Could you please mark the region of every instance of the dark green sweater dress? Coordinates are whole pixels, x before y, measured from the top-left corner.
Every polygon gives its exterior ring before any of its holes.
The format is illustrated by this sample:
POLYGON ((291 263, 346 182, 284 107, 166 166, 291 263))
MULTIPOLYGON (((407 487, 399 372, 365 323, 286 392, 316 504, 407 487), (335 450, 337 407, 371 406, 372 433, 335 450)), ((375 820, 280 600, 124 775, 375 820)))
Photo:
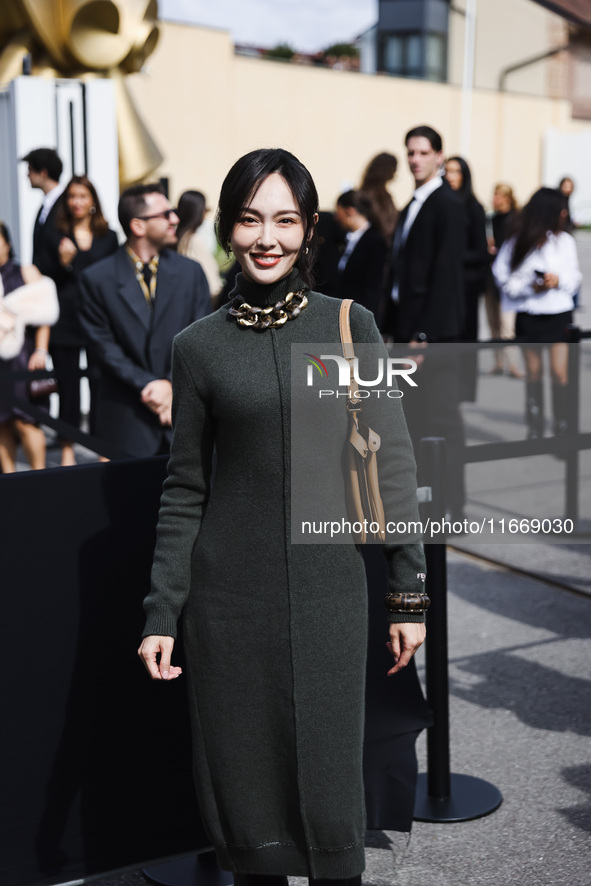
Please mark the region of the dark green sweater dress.
MULTIPOLYGON (((353 877, 363 871, 365 819, 362 767, 367 610, 365 575, 361 553, 354 544, 290 544, 290 364, 292 343, 339 342, 339 300, 309 292, 309 305, 294 321, 260 332, 238 326, 227 305, 183 331, 175 338, 173 364, 173 444, 161 505, 151 593, 146 599, 146 634, 175 636, 181 610, 188 674, 196 784, 202 815, 222 868, 240 872, 333 878, 353 877), (216 451, 215 479, 210 483, 213 447, 216 451)), ((383 494, 396 496, 398 517, 417 520, 414 462, 399 400, 387 403, 397 450, 394 469, 380 477, 383 494)), ((391 589, 423 592, 424 556, 420 544, 386 545, 391 589)), ((239 275, 237 288, 250 304, 269 305, 299 286, 296 272, 271 287, 250 284, 239 275)), ((380 342, 372 314, 353 304, 350 321, 355 342, 380 342)), ((347 425, 342 401, 343 439, 347 425)))

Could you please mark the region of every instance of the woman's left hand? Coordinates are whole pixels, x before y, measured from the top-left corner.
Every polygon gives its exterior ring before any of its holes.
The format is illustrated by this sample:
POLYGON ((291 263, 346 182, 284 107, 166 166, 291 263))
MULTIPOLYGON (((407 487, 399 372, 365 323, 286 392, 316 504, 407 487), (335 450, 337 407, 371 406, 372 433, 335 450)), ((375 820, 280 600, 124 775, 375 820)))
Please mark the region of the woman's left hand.
POLYGON ((424 641, 426 636, 426 627, 424 623, 391 623, 389 627, 390 641, 386 644, 394 659, 394 667, 388 671, 388 676, 392 676, 397 672, 408 665, 413 655, 424 641))
POLYGON ((31 355, 28 362, 28 371, 43 370, 46 368, 46 355, 45 351, 35 350, 31 355))
POLYGON ((548 290, 557 288, 559 283, 559 279, 557 275, 550 272, 544 273, 544 289, 548 290))

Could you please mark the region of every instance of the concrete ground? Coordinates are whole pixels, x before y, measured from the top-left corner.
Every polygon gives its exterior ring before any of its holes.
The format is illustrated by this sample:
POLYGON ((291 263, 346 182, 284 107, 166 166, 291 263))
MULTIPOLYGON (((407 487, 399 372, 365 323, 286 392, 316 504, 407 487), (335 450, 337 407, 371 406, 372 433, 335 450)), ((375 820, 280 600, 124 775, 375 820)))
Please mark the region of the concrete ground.
MULTIPOLYGON (((449 551, 449 629, 451 749, 452 772, 472 775, 489 781, 501 791, 504 803, 492 814, 475 820, 451 824, 415 823, 409 847, 403 858, 401 835, 369 831, 367 839, 367 868, 363 880, 364 886, 488 886, 494 884, 518 884, 524 886, 588 886, 591 881, 591 771, 589 735, 591 730, 591 598, 458 551, 449 551), (395 868, 391 837, 399 860, 395 868)), ((138 870, 110 874, 93 881, 96 886, 143 886, 151 882, 138 870)), ((575 553, 591 565, 590 554, 568 545, 565 562, 575 553)), ((420 769, 425 771, 425 737, 419 743, 420 769)), ((294 879, 290 886, 302 886, 307 881, 294 879)), ((424 675, 423 655, 419 655, 419 670, 424 675)))

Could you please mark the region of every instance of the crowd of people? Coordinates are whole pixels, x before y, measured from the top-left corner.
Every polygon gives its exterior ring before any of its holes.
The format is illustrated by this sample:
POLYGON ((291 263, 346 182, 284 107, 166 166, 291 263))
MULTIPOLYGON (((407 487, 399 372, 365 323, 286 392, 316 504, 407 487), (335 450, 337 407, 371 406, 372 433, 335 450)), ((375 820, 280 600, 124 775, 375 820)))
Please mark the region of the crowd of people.
MULTIPOLYGON (((444 157, 442 139, 432 127, 422 126, 410 131, 406 138, 407 158, 416 185, 412 201, 398 214, 387 187, 398 169, 394 155, 380 153, 369 163, 358 189, 345 192, 338 198, 335 213, 344 241, 340 252, 327 242, 318 265, 319 289, 342 298, 351 296, 373 312, 385 339, 416 346, 431 343, 472 343, 484 338, 519 342, 523 347, 495 348, 492 372, 526 380, 526 423, 530 439, 544 434, 542 375, 544 345, 549 345, 555 434, 566 432, 564 387, 567 383, 565 331, 572 322, 582 280, 572 233, 576 227, 569 204, 575 182, 566 176, 556 188, 540 188, 520 210, 511 185, 501 183, 495 185, 490 218, 474 194, 470 167, 462 156, 444 157), (479 330, 481 296, 485 303, 489 330, 479 330)), ((447 438, 451 453, 464 443, 458 402, 476 399, 477 354, 463 354, 458 365, 432 360, 422 367, 423 393, 419 410, 405 397, 406 414, 413 440, 438 434, 447 438), (429 429, 424 419, 429 414, 429 429)), ((463 496, 461 469, 451 467, 448 479, 448 500, 451 512, 461 516, 463 496)))
MULTIPOLYGON (((123 456, 145 456, 168 451, 171 432, 171 346, 173 337, 186 326, 209 313, 221 282, 215 261, 200 241, 198 231, 205 215, 205 198, 197 191, 188 191, 179 201, 178 216, 159 184, 131 186, 120 195, 118 218, 126 239, 122 246, 106 220, 95 185, 84 175, 74 175, 64 187, 60 183, 64 164, 54 149, 38 148, 25 155, 31 186, 44 192, 33 230, 33 265, 23 269, 15 260, 7 226, 0 226, 0 263, 4 296, 41 278, 55 283, 60 312, 51 325, 29 326, 20 353, 0 361, 2 375, 23 370, 46 370, 49 355, 56 378, 27 384, 21 380, 0 390, 0 464, 3 474, 15 471, 17 445, 20 441, 31 468, 40 469, 46 465, 46 441, 39 420, 27 414, 27 401, 47 412, 50 391, 59 394, 59 419, 75 431, 81 424, 80 350, 86 350, 90 394, 89 431, 123 456), (1 392, 12 392, 11 400, 1 392)), ((63 432, 59 439, 62 467, 76 464, 73 441, 63 432)))
MULTIPOLYGON (((530 437, 542 434, 544 426, 540 343, 551 343, 551 370, 556 430, 565 427, 560 408, 560 388, 566 384, 565 349, 558 345, 577 305, 581 279, 571 235, 575 227, 568 202, 574 190, 574 181, 566 176, 555 190, 544 187, 520 210, 511 185, 499 182, 494 189, 489 219, 474 193, 470 167, 462 156, 444 157, 442 139, 430 126, 414 128, 406 138, 407 159, 416 184, 412 201, 399 213, 389 189, 398 169, 397 156, 383 151, 369 161, 358 187, 339 195, 334 212, 319 213, 319 250, 314 268, 317 290, 339 298, 352 298, 372 312, 385 339, 408 343, 473 342, 484 337, 532 344, 526 351, 512 346, 495 350, 492 373, 527 379, 527 420, 530 437), (489 329, 484 335, 479 327, 480 296, 484 297, 489 329), (543 272, 534 280, 525 279, 533 266, 543 272)), ((59 418, 73 428, 80 427, 80 355, 86 350, 90 392, 89 431, 128 455, 148 455, 167 450, 170 440, 170 346, 175 333, 228 299, 240 267, 236 261, 222 278, 217 261, 200 231, 207 211, 205 195, 193 189, 182 194, 174 210, 159 185, 139 185, 121 194, 118 216, 127 241, 121 246, 104 216, 96 186, 85 176, 76 175, 63 187, 61 160, 54 149, 38 148, 24 156, 31 185, 44 193, 33 231, 33 268, 21 268, 15 261, 8 227, 0 228, 0 256, 5 294, 30 282, 35 271, 56 282, 60 316, 52 327, 30 327, 21 354, 0 364, 2 371, 45 369, 48 354, 58 379, 36 384, 15 383, 20 405, 3 402, 0 414, 0 464, 4 473, 14 470, 16 446, 19 441, 32 468, 45 467, 45 437, 37 421, 23 411, 23 399, 47 410, 49 391, 59 390, 59 418), (181 279, 172 313, 164 308, 181 279)), ((435 429, 458 444, 463 441, 457 410, 450 410, 435 429)), ((475 353, 459 384, 458 399, 475 399, 475 353)), ((73 443, 64 433, 59 438, 62 465, 76 464, 73 443)), ((462 500, 461 483, 457 475, 452 485, 462 500)))

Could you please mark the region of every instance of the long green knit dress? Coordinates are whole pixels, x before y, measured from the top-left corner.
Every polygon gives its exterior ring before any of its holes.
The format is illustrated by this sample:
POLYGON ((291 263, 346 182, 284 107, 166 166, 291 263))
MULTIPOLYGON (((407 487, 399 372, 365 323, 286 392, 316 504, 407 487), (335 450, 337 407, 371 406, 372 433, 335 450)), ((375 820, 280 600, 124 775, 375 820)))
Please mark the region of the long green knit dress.
MULTIPOLYGON (((182 611, 194 748, 195 778, 202 816, 222 868, 237 872, 336 878, 353 877, 363 871, 365 819, 362 767, 367 610, 364 565, 355 544, 290 544, 290 363, 292 343, 339 342, 339 301, 311 292, 308 307, 295 320, 261 332, 239 326, 224 307, 185 330, 175 338, 173 368, 173 445, 161 504, 151 592, 146 599, 147 622, 144 634, 176 636, 177 621, 182 611), (214 482, 209 482, 214 445, 216 464, 214 482)), ((417 519, 414 461, 399 401, 389 401, 396 446, 395 473, 381 478, 382 492, 395 494, 399 519, 417 519)), ((424 560, 420 544, 386 546, 391 589, 423 592, 424 560)), ((237 278, 237 290, 251 305, 270 305, 301 285, 295 269, 288 278, 268 287, 237 278)), ((353 304, 350 323, 355 342, 381 341, 371 313, 353 304)))

